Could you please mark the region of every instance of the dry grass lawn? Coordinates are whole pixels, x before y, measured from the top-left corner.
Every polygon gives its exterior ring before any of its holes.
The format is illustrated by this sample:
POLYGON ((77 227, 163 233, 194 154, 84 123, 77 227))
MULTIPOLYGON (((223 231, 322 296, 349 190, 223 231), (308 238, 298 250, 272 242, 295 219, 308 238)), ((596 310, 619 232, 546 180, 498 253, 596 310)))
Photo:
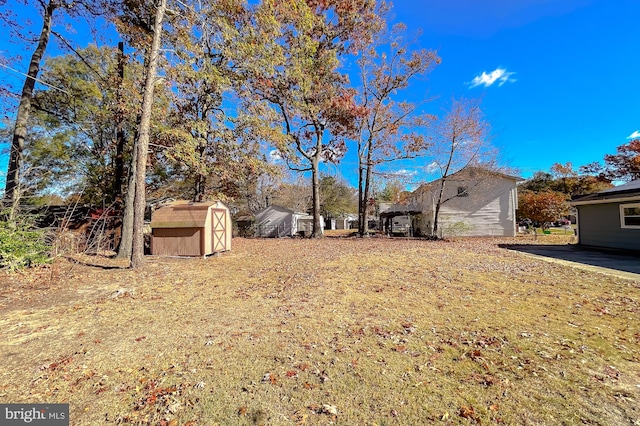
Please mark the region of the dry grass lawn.
POLYGON ((0 402, 70 403, 71 424, 234 425, 339 424, 343 425, 490 424, 568 425, 573 424, 640 425, 640 283, 550 263, 499 248, 496 240, 478 239, 438 242, 397 239, 333 239, 234 240, 232 252, 206 259, 149 258, 143 270, 106 269, 60 260, 47 269, 0 276, 0 402))

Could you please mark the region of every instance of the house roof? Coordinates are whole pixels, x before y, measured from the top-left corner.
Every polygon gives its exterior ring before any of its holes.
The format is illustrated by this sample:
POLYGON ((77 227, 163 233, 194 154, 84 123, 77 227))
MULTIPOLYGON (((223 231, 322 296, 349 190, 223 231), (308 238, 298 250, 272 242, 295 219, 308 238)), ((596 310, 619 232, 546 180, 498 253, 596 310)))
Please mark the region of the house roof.
POLYGON ((577 206, 591 204, 600 204, 618 202, 640 201, 640 180, 635 180, 628 183, 598 192, 599 193, 590 194, 576 198, 571 203, 572 205, 577 206))
MULTIPOLYGON (((500 177, 517 181, 521 181, 526 180, 519 177, 506 174, 499 171, 493 170, 486 168, 475 166, 468 166, 451 174, 446 178, 448 179, 454 177, 458 175, 463 175, 467 174, 473 177, 476 175, 481 175, 483 174, 500 177)), ((428 183, 429 184, 435 183, 443 179, 441 178, 435 180, 428 183)))
MULTIPOLYGON (((463 175, 470 175, 472 178, 478 175, 484 174, 492 176, 499 177, 516 181, 524 181, 525 179, 500 172, 480 167, 473 166, 469 166, 447 176, 447 180, 452 179, 453 181, 457 177, 466 177, 463 175)), ((411 194, 416 195, 429 190, 443 179, 439 178, 421 185, 411 194)))
POLYGON ((637 190, 640 191, 640 179, 638 179, 612 188, 601 191, 600 193, 618 192, 623 191, 637 190))
POLYGON ((256 213, 256 216, 262 215, 265 212, 269 210, 276 210, 289 213, 293 215, 299 215, 308 216, 308 214, 304 212, 300 212, 278 205, 271 205, 256 213))

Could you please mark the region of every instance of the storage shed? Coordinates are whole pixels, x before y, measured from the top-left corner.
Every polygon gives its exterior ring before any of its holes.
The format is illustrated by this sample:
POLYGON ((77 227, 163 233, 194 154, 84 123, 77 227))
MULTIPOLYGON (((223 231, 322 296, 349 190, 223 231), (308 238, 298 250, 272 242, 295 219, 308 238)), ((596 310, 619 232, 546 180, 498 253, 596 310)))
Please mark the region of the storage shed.
POLYGON ((637 252, 640 252, 640 180, 635 180, 626 184, 599 192, 574 199, 571 204, 576 207, 578 212, 577 221, 578 238, 581 245, 607 248, 637 252))
POLYGON ((231 219, 228 208, 220 202, 210 202, 194 203, 187 201, 175 201, 156 210, 152 216, 151 226, 152 230, 151 253, 155 255, 194 256, 204 256, 219 252, 231 250, 232 226, 231 219))

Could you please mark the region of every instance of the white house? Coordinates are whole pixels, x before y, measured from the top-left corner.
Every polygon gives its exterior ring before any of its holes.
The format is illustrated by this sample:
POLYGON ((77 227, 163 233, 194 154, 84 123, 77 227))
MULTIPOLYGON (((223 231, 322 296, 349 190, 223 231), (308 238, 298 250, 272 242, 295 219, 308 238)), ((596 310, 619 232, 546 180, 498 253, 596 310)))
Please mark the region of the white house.
POLYGON ((449 176, 445 180, 439 179, 423 185, 413 192, 407 205, 393 207, 382 215, 391 218, 402 215, 410 218, 412 226, 411 233, 415 235, 432 234, 437 200, 442 187, 443 193, 438 218, 438 236, 515 236, 517 231, 516 213, 517 203, 517 183, 521 178, 512 176, 475 167, 468 167, 449 176))
MULTIPOLYGON (((255 218, 255 222, 256 236, 263 237, 280 237, 293 236, 299 234, 306 236, 310 235, 313 230, 313 216, 300 212, 295 211, 284 207, 272 205, 256 213, 255 218)), ((325 223, 321 216, 321 224, 325 223)))
POLYGON ((344 214, 335 219, 335 229, 342 230, 347 229, 351 229, 357 227, 358 218, 358 214, 344 214))

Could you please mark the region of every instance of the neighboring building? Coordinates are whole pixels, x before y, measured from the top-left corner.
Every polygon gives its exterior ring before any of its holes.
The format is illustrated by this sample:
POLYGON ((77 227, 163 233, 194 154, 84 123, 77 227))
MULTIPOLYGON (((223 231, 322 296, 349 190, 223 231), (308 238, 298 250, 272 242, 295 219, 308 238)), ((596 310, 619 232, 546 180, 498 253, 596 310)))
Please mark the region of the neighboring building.
POLYGON ((345 214, 347 215, 342 215, 335 219, 335 229, 340 230, 357 228, 358 220, 358 214, 345 214))
MULTIPOLYGON (((299 235, 308 236, 313 232, 313 216, 308 214, 295 211, 284 207, 272 205, 255 214, 255 224, 256 236, 261 237, 282 237, 299 235)), ((324 223, 322 216, 321 223, 324 223)))
POLYGON ((254 225, 255 217, 249 212, 241 212, 235 217, 234 222, 234 236, 246 237, 250 237, 254 236, 254 225))
MULTIPOLYGON (((444 183, 444 190, 438 218, 438 236, 515 236, 517 231, 516 213, 517 203, 517 182, 524 179, 475 167, 468 167, 447 177, 444 183)), ((395 205, 380 215, 384 218, 407 217, 411 222, 410 235, 421 235, 430 234, 433 227, 437 198, 443 183, 442 178, 423 185, 413 192, 406 205, 395 205)))
POLYGON ((577 226, 579 241, 581 245, 627 250, 640 251, 640 180, 635 180, 626 184, 575 199, 570 203, 577 208, 577 226))
POLYGON ((380 222, 379 229, 385 233, 390 235, 419 236, 425 234, 422 230, 426 228, 421 228, 421 220, 423 213, 422 206, 413 202, 410 204, 393 204, 380 209, 380 222))

